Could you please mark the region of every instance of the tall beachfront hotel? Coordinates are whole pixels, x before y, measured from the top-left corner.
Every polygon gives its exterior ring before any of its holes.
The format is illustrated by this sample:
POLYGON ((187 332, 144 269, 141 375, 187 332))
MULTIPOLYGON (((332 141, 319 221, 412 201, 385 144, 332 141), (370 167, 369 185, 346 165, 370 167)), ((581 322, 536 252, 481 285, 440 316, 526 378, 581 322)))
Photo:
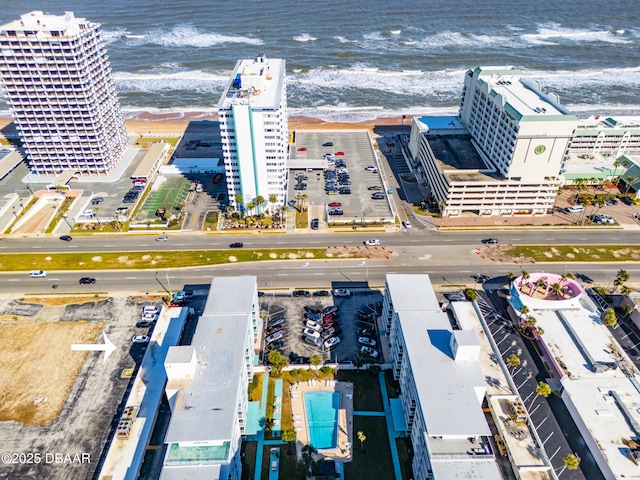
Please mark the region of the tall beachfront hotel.
POLYGON ((540 85, 512 67, 478 67, 465 75, 461 106, 457 117, 423 117, 414 119, 409 147, 415 168, 422 181, 428 182, 444 216, 453 216, 471 212, 483 215, 546 214, 553 206, 578 119, 562 107, 557 96, 543 91, 540 85))
POLYGON ((237 62, 232 77, 219 102, 218 107, 227 185, 230 203, 237 210, 244 209, 248 203, 254 203, 258 196, 264 197, 267 206, 272 204, 269 199, 272 194, 276 196, 276 205, 283 205, 286 199, 288 144, 288 121, 285 76, 285 60, 267 58, 263 54, 251 59, 241 59, 237 62), (238 202, 237 195, 241 195, 242 201, 238 202))
POLYGON ((58 174, 65 170, 72 170, 82 175, 108 174, 116 166, 127 148, 127 136, 100 26, 83 18, 75 18, 72 12, 57 16, 34 11, 0 27, 0 75, 9 104, 23 144, 31 171, 39 175, 58 174))

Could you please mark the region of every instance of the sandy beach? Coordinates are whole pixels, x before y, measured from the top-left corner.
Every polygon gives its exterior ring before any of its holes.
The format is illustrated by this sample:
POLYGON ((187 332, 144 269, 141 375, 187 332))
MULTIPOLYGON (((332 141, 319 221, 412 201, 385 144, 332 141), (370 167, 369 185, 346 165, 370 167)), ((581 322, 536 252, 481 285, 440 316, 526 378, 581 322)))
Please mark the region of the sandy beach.
MULTIPOLYGON (((156 134, 183 134, 191 121, 199 122, 204 121, 218 121, 217 114, 202 112, 178 113, 162 113, 141 112, 124 116, 127 130, 130 134, 136 133, 141 135, 149 133, 156 134)), ((299 116, 289 116, 289 130, 348 130, 367 129, 371 130, 375 127, 400 127, 404 122, 405 130, 410 124, 412 119, 408 116, 403 120, 401 116, 379 117, 375 119, 361 122, 350 123, 334 122, 328 122, 319 118, 299 116)), ((5 136, 17 136, 16 128, 10 117, 0 117, 0 132, 5 136)))

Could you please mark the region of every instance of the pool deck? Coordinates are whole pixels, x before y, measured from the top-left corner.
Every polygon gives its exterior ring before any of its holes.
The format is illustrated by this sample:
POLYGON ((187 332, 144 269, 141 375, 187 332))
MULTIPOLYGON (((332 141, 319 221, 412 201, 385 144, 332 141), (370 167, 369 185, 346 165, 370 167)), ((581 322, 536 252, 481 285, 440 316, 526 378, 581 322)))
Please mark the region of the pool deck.
POLYGON ((299 382, 290 388, 291 403, 294 427, 297 435, 297 453, 300 458, 302 447, 310 442, 309 438, 308 423, 304 401, 304 393, 311 391, 335 391, 340 393, 340 406, 338 412, 338 428, 337 447, 329 449, 319 449, 318 453, 327 459, 339 462, 347 462, 352 460, 351 446, 353 445, 353 424, 352 420, 353 410, 353 385, 349 382, 340 382, 333 380, 310 380, 306 382, 299 382))

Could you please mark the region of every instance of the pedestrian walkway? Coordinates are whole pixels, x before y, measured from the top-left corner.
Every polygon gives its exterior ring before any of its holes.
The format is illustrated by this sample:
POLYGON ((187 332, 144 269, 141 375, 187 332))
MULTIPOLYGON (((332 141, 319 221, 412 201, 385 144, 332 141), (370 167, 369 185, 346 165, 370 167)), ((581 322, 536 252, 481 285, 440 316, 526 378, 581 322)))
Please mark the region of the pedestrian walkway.
POLYGON ((368 416, 385 416, 385 412, 371 411, 355 411, 354 410, 353 415, 368 416))
MULTIPOLYGON (((254 480, 261 480, 261 476, 263 456, 263 452, 265 425, 264 420, 257 434, 257 444, 255 465, 254 480)), ((268 395, 269 375, 266 371, 263 375, 263 387, 259 418, 266 420, 266 408, 268 395)))
POLYGON ((275 382, 274 396, 273 409, 273 422, 272 435, 278 437, 280 436, 281 432, 282 402, 283 383, 282 379, 276 379, 275 382))
POLYGON ((385 380, 383 371, 379 371, 379 375, 380 388, 383 398, 384 414, 386 421, 390 447, 396 480, 402 480, 402 476, 397 447, 395 440, 395 429, 393 425, 392 413, 390 407, 389 400, 387 394, 385 380))

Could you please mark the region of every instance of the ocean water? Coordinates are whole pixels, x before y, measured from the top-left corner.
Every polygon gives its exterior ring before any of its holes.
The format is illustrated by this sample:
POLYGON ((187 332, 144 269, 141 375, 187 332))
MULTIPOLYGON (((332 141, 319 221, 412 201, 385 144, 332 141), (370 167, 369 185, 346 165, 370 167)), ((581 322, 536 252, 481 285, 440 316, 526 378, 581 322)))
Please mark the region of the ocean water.
MULTIPOLYGON (((562 103, 582 118, 592 114, 640 115, 640 0, 586 0, 580 1, 534 0, 405 0, 393 3, 387 0, 240 0, 175 0, 170 2, 155 0, 68 0, 61 2, 34 0, 4 0, 0 20, 4 24, 34 9, 61 15, 65 10, 102 24, 113 72, 122 107, 130 118, 141 112, 215 112, 218 100, 238 58, 252 57, 259 53, 287 59, 288 101, 292 114, 312 116, 338 121, 358 121, 386 115, 455 113, 459 104, 465 71, 479 65, 512 65, 523 68, 526 74, 540 81, 547 90, 559 93, 562 103)), ((0 112, 8 108, 0 98, 0 112)))

